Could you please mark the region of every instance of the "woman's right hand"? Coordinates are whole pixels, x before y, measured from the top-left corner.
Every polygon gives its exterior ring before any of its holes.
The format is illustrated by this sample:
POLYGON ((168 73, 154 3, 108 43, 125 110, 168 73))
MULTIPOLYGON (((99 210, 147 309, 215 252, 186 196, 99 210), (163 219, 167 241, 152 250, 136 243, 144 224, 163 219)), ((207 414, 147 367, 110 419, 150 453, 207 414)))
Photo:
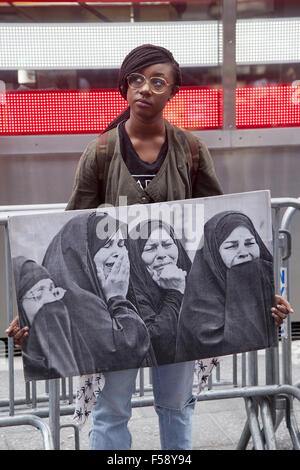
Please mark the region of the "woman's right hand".
POLYGON ((29 332, 29 328, 26 326, 22 328, 21 329, 19 325, 19 321, 18 317, 15 317, 12 321, 9 326, 5 331, 5 332, 9 337, 13 337, 15 346, 20 349, 22 346, 23 341, 28 337, 29 332))
POLYGON ((105 279, 105 277, 102 269, 98 268, 97 271, 98 278, 100 282, 105 296, 107 301, 112 297, 116 296, 120 296, 126 298, 128 290, 129 282, 130 265, 129 262, 128 253, 126 252, 118 257, 111 270, 111 271, 105 279))
POLYGON ((172 289, 177 290, 183 294, 185 289, 186 279, 186 271, 178 268, 175 264, 170 264, 165 266, 158 276, 156 272, 152 279, 163 289, 172 289))

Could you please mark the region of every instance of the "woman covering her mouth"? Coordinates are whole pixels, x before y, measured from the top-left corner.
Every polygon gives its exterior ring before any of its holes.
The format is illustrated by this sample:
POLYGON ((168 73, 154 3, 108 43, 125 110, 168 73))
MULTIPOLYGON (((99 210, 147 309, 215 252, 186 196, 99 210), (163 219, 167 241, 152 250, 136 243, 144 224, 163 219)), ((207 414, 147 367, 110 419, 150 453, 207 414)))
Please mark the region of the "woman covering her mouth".
POLYGON ((122 234, 126 227, 105 213, 97 213, 93 211, 75 217, 66 223, 60 231, 54 238, 48 248, 43 262, 51 274, 54 281, 66 290, 65 302, 69 309, 75 355, 79 369, 81 375, 106 370, 118 370, 124 368, 135 368, 141 366, 150 346, 150 341, 147 329, 131 302, 127 301, 127 295, 129 279, 129 261, 122 234))
POLYGON ((72 339, 69 313, 64 302, 64 289, 55 285, 48 271, 37 263, 22 256, 19 256, 13 259, 14 277, 15 278, 20 327, 29 327, 29 333, 22 347, 22 352, 25 380, 37 380, 77 375, 78 371, 72 348, 72 339))
POLYGON ((129 297, 136 306, 148 329, 156 359, 158 364, 174 363, 178 316, 185 288, 186 277, 190 269, 191 262, 181 243, 176 237, 173 228, 161 221, 154 221, 150 220, 139 224, 128 236, 128 245, 131 269, 129 297), (136 233, 140 235, 136 240, 136 233))
POLYGON ((271 312, 275 299, 273 277, 273 259, 271 254, 255 229, 251 220, 243 213, 226 211, 217 214, 206 223, 204 229, 204 246, 196 252, 188 281, 179 321, 176 360, 183 360, 187 357, 204 358, 216 355, 223 355, 270 347, 276 344, 276 331, 271 312))

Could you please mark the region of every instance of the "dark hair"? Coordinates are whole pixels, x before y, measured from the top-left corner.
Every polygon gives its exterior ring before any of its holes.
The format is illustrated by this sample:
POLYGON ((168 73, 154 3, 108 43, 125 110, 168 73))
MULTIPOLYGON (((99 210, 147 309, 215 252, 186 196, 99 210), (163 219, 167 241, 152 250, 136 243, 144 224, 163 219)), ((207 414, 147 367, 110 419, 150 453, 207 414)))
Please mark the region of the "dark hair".
MULTIPOLYGON (((145 44, 137 47, 130 52, 124 59, 119 72, 118 87, 122 96, 126 99, 128 90, 127 77, 130 73, 140 71, 151 65, 159 63, 169 63, 173 66, 174 78, 174 86, 181 86, 182 81, 180 68, 178 62, 174 59, 173 55, 170 51, 163 47, 149 44, 145 44)), ((129 118, 130 114, 130 107, 129 107, 113 120, 103 132, 106 132, 116 127, 120 122, 129 118)))

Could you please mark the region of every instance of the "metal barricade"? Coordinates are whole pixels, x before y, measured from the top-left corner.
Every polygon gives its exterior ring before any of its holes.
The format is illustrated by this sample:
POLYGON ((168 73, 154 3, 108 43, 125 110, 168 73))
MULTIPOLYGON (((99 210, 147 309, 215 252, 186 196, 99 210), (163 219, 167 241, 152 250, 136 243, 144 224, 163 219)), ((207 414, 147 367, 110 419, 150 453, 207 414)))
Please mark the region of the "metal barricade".
MULTIPOLYGON (((232 356, 232 379, 221 380, 222 365, 218 365, 213 376, 209 378, 207 391, 201 392, 197 397, 198 401, 215 400, 234 398, 244 398, 247 419, 236 449, 245 449, 251 437, 255 449, 276 449, 276 430, 284 415, 294 449, 300 450, 300 435, 293 410, 293 398, 300 400, 300 380, 292 386, 291 351, 291 320, 289 316, 284 323, 283 333, 281 337, 282 357, 282 377, 280 378, 279 346, 265 350, 265 385, 258 385, 258 356, 256 351, 232 356), (259 410, 261 415, 263 430, 258 419, 259 410), (240 382, 238 376, 239 370, 241 374, 240 382)), ((69 426, 74 428, 75 448, 79 449, 79 433, 76 425, 60 425, 60 416, 74 414, 74 386, 72 378, 50 380, 45 382, 45 392, 41 394, 37 392, 37 382, 25 383, 25 397, 15 399, 14 386, 14 347, 12 338, 8 338, 8 363, 9 395, 8 399, 0 400, 0 410, 7 412, 8 416, 0 419, 0 427, 28 424, 37 428, 42 432, 44 449, 60 449, 60 428, 69 426), (43 421, 43 417, 49 417, 49 428, 43 421), (24 406, 28 407, 24 415, 24 406), (28 409, 31 403, 32 409, 28 409)), ((277 293, 280 286, 280 273, 283 268, 287 278, 286 298, 289 299, 289 260, 291 253, 291 237, 289 228, 292 217, 300 208, 300 199, 286 198, 272 199, 274 238, 274 259, 275 287, 277 293), (287 209, 281 220, 281 209, 287 209)), ((7 224, 7 214, 12 212, 62 210, 66 207, 63 203, 49 205, 11 206, 0 206, 0 225, 4 225, 5 259, 5 272, 6 308, 9 322, 14 318, 13 305, 13 290, 10 251, 7 224)), ((145 386, 145 370, 141 368, 136 386, 136 395, 132 400, 132 407, 152 406, 154 402, 152 391, 151 371, 149 369, 149 384, 145 386)))

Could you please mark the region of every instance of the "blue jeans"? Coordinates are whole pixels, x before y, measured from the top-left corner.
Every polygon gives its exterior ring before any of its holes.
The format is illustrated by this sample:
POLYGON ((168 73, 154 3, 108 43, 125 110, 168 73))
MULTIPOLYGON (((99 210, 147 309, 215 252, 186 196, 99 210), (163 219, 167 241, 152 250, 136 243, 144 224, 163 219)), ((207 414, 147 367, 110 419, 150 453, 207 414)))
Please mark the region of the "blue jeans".
MULTIPOLYGON (((161 366, 152 367, 153 388, 155 408, 159 421, 161 448, 165 450, 172 449, 192 449, 192 418, 196 400, 192 393, 194 374, 194 361, 161 366)), ((112 372, 105 372, 105 385, 92 411, 93 419, 93 427, 89 435, 91 450, 130 450, 132 440, 127 425, 131 415, 131 400, 138 371, 137 369, 112 372)))

